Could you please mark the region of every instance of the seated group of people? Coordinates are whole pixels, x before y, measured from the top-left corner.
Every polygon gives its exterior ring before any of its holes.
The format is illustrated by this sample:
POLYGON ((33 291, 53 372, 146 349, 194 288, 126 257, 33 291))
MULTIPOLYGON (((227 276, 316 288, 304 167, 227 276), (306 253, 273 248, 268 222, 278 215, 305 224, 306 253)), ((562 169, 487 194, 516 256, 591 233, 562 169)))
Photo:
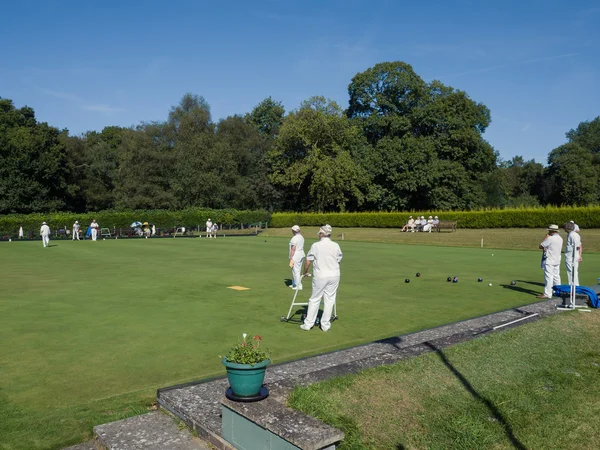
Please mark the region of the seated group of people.
POLYGON ((423 215, 419 217, 418 215, 416 219, 413 219, 413 216, 410 216, 408 222, 404 226, 401 231, 422 232, 430 232, 438 226, 439 222, 438 216, 432 217, 430 215, 426 221, 423 215))

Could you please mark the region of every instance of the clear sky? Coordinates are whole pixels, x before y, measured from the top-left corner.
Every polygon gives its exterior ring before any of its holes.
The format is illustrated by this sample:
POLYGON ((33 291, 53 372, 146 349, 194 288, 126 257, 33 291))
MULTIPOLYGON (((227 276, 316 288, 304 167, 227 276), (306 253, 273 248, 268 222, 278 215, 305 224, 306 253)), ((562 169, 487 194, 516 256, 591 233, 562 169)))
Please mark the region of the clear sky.
POLYGON ((0 6, 0 97, 12 99, 17 107, 32 106, 39 120, 77 134, 111 125, 128 126, 167 119, 168 111, 187 92, 204 96, 211 106, 213 120, 249 111, 268 95, 283 103, 289 112, 311 95, 322 95, 348 107, 347 87, 353 76, 380 62, 400 60, 409 63, 426 82, 435 79, 467 92, 473 99, 490 107, 493 122, 484 135, 505 160, 517 155, 546 164, 547 152, 565 142, 565 133, 580 122, 600 116, 600 0, 441 1, 270 0, 211 2, 199 0, 146 1, 122 0, 25 0, 3 2, 0 6))

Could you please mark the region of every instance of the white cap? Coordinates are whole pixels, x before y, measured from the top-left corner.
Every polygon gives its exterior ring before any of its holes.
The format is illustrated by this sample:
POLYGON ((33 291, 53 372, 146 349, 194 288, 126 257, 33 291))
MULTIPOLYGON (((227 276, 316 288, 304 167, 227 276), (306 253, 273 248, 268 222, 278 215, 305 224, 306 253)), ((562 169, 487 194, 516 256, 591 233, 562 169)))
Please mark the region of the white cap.
POLYGON ((558 225, 552 224, 547 228, 547 231, 550 231, 559 232, 559 228, 558 225))
POLYGON ((78 224, 78 221, 76 219, 75 224, 78 224))
POLYGON ((427 218, 432 218, 432 216, 430 216, 427 218))
POLYGON ((320 228, 318 234, 322 234, 327 236, 332 234, 332 227, 329 225, 327 224, 321 227, 320 228))
POLYGON ((300 227, 297 225, 295 225, 291 227, 292 230, 296 232, 300 232, 300 227))
POLYGON ((46 225, 46 224, 45 220, 42 224, 42 225, 46 225))
POLYGON ((433 217, 436 219, 438 219, 438 216, 433 217))

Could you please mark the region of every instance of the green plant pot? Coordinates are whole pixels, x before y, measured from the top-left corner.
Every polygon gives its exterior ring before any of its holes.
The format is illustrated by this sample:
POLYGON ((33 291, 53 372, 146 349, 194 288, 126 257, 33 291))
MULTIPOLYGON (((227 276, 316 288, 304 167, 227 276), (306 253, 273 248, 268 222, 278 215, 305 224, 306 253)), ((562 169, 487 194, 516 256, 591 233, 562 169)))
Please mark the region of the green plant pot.
POLYGON ((225 357, 222 360, 223 365, 225 365, 230 386, 235 395, 241 397, 248 397, 258 395, 264 381, 266 367, 271 363, 270 359, 253 365, 247 364, 240 364, 228 362, 225 357))

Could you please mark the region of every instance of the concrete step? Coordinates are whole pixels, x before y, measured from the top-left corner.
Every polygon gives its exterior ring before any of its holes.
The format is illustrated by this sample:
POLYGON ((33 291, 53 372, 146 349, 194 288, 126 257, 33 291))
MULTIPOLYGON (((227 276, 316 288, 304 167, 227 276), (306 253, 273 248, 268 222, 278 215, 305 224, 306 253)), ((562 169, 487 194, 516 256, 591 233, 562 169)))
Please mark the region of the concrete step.
POLYGON ((193 436, 187 427, 178 425, 173 417, 157 411, 94 427, 94 432, 100 445, 109 450, 208 450, 209 448, 204 442, 193 436))

